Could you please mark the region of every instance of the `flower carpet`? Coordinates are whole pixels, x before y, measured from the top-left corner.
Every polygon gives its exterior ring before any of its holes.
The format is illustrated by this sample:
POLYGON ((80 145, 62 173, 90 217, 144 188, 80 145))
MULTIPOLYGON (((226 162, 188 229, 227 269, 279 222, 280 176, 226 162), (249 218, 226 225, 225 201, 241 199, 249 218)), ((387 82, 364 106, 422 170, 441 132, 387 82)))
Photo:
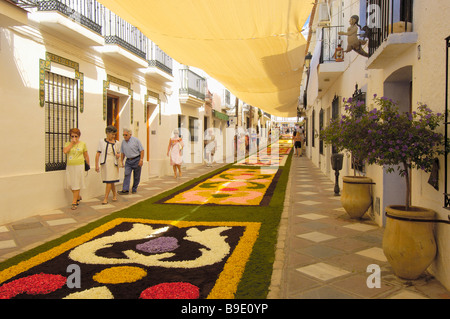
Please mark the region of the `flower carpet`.
POLYGON ((19 295, 23 298, 31 297, 76 299, 96 298, 107 299, 120 298, 167 299, 233 298, 259 230, 259 223, 237 222, 211 222, 159 221, 136 219, 123 219, 119 218, 111 221, 91 231, 0 272, 0 299, 9 299, 19 295), (70 287, 66 283, 70 278, 66 271, 67 265, 77 264, 82 271, 80 278, 79 287, 70 287))
POLYGON ((287 158, 287 157, 282 155, 276 154, 263 154, 259 153, 255 155, 250 155, 250 156, 238 162, 237 165, 252 166, 276 166, 274 167, 284 166, 286 162, 287 158))
MULTIPOLYGON (((273 268, 278 228, 282 211, 292 155, 288 155, 276 155, 281 162, 278 167, 260 165, 254 166, 245 166, 240 163, 233 163, 153 197, 111 214, 61 237, 0 263, 0 299, 64 299, 234 299, 261 299, 267 296, 273 268)), ((272 148, 285 146, 272 144, 272 148)), ((267 156, 265 152, 256 156, 267 156)))
POLYGON ((240 206, 245 205, 261 206, 268 205, 269 202, 280 173, 278 169, 242 168, 235 168, 228 169, 195 185, 191 186, 187 190, 183 190, 159 201, 161 203, 171 204, 212 205, 236 205, 240 206))

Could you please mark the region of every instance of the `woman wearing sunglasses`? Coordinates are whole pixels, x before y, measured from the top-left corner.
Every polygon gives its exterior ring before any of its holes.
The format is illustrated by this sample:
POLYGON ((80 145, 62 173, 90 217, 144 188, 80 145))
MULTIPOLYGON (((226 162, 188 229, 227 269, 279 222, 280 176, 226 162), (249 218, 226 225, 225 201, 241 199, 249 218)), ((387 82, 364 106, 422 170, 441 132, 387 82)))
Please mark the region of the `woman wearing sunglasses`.
POLYGON ((78 128, 73 128, 69 131, 70 141, 64 145, 63 151, 67 156, 66 175, 67 187, 73 192, 72 210, 77 209, 78 204, 81 199, 80 190, 85 187, 85 183, 84 176, 85 167, 84 162, 90 165, 90 163, 86 144, 79 140, 81 132, 78 128))

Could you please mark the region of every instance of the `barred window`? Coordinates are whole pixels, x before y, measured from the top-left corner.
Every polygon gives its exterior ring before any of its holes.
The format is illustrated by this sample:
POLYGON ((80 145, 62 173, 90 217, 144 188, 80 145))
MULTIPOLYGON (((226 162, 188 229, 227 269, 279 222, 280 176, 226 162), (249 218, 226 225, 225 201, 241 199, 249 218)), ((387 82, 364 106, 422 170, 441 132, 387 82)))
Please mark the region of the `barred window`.
POLYGON ((193 117, 189 117, 189 129, 191 142, 197 142, 198 140, 198 135, 199 123, 198 119, 193 117))
MULTIPOLYGON (((323 130, 324 126, 324 113, 322 108, 319 113, 319 132, 321 132, 323 130)), ((324 153, 324 144, 322 139, 320 139, 319 142, 319 152, 322 156, 324 153)))
POLYGON ((69 129, 78 127, 78 113, 79 103, 78 80, 67 77, 46 71, 45 76, 45 167, 45 171, 51 171, 64 170, 66 167, 66 157, 63 151, 64 144, 70 140, 69 135, 69 129))
MULTIPOLYGON (((338 96, 336 94, 332 102, 332 119, 338 119, 339 117, 339 100, 340 100, 338 96)), ((333 154, 338 153, 335 146, 332 146, 332 152, 333 154)))

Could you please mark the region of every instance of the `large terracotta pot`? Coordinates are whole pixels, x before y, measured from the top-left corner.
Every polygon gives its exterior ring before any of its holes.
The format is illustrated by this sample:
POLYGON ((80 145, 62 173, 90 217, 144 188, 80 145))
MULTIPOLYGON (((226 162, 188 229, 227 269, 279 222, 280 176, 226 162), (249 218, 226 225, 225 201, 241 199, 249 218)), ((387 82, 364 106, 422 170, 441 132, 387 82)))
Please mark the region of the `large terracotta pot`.
POLYGON ((370 207, 372 204, 372 198, 371 191, 372 179, 368 177, 356 176, 343 176, 343 187, 341 195, 341 203, 345 210, 350 216, 352 218, 362 218, 362 217, 370 207))
POLYGON ((426 270, 435 258, 437 249, 433 231, 433 220, 435 215, 435 211, 420 207, 412 207, 407 211, 404 210, 404 206, 386 206, 386 212, 388 217, 386 221, 386 226, 383 239, 383 251, 394 272, 398 277, 411 280, 416 279, 426 270))

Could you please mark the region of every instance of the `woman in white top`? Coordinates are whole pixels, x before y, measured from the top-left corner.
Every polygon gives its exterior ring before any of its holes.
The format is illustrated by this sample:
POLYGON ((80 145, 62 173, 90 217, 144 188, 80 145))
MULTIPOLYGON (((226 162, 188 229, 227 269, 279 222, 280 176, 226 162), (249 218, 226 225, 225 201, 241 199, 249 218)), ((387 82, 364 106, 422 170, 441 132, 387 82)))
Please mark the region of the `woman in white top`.
POLYGON ((115 139, 117 130, 114 126, 111 125, 106 127, 106 138, 99 141, 98 149, 96 156, 96 171, 99 172, 100 168, 99 163, 101 166, 101 174, 103 182, 106 184, 105 195, 104 199, 102 204, 107 204, 108 202, 109 193, 112 191, 113 195, 113 201, 117 201, 117 194, 115 186, 115 183, 119 182, 119 171, 118 160, 120 157, 120 147, 119 142, 115 139))

